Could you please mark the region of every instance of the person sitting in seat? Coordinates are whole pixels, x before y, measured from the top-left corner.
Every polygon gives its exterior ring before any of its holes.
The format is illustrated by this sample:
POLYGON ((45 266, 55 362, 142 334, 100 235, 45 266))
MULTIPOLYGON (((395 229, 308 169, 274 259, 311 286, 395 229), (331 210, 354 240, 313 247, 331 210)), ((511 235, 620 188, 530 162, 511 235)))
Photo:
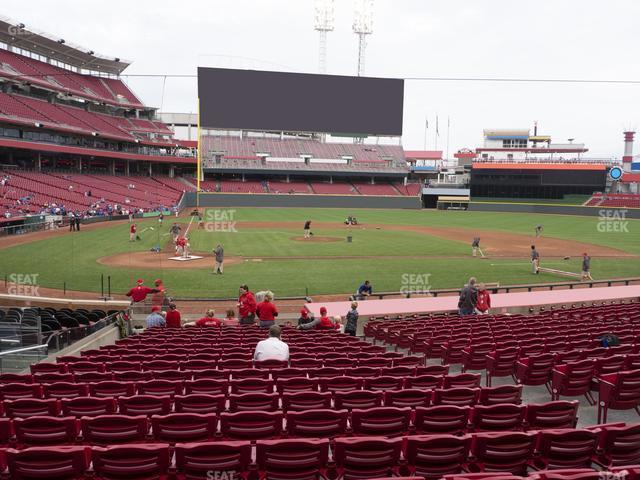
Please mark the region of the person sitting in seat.
POLYGON ((216 318, 214 309, 208 309, 205 316, 201 318, 194 322, 185 323, 185 327, 189 326, 206 327, 220 327, 223 323, 222 319, 216 318))
POLYGON ((281 327, 277 325, 273 325, 269 327, 269 336, 268 338, 257 343, 254 354, 254 361, 272 360, 289 360, 289 346, 280 339, 281 335, 281 327))
POLYGON ((159 306, 153 306, 150 315, 146 319, 146 328, 161 327, 165 327, 166 323, 164 315, 163 315, 159 306))

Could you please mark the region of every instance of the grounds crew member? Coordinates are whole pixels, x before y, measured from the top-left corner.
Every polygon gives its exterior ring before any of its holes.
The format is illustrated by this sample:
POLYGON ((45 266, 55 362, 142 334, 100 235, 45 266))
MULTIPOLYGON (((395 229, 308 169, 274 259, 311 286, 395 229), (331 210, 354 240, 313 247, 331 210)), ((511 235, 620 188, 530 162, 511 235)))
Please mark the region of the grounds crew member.
POLYGON ((532 269, 532 273, 539 274, 540 255, 538 251, 536 249, 535 245, 531 245, 531 257, 532 269))

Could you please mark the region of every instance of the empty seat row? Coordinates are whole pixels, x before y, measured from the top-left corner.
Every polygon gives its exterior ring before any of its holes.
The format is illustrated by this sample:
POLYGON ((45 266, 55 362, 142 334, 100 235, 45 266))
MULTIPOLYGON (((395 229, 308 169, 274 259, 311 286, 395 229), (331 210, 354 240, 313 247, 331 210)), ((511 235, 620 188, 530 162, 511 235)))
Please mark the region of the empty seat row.
MULTIPOLYGON (((39 443, 57 444, 56 436, 50 435, 52 427, 46 429, 44 424, 57 425, 58 430, 68 430, 69 419, 109 416, 114 420, 111 430, 123 429, 128 416, 176 415, 173 419, 190 418, 182 415, 209 415, 213 435, 220 417, 222 436, 244 435, 254 439, 278 436, 286 429, 291 436, 312 437, 333 437, 353 432, 365 435, 402 435, 412 432, 458 434, 480 431, 524 431, 560 428, 574 428, 577 421, 578 402, 555 402, 525 406, 508 404, 480 405, 474 407, 441 405, 423 407, 429 402, 419 403, 413 410, 408 406, 396 407, 392 406, 365 408, 372 404, 382 405, 382 394, 378 394, 378 400, 365 403, 362 397, 346 394, 335 396, 335 408, 331 408, 331 397, 327 395, 321 397, 293 395, 283 398, 284 411, 280 410, 279 397, 262 394, 249 394, 230 396, 226 412, 227 399, 223 396, 197 395, 175 397, 175 412, 171 412, 173 400, 166 396, 140 396, 96 399, 88 397, 62 401, 60 404, 49 401, 26 400, 11 402, 6 406, 14 417, 0 419, 3 431, 2 440, 5 444, 17 425, 28 419, 34 428, 42 427, 39 443), (64 417, 56 416, 62 411, 64 417)), ((386 395, 388 405, 393 405, 394 391, 386 395)))
MULTIPOLYGON (((420 435, 392 439, 381 437, 353 437, 339 438, 332 442, 327 439, 291 439, 259 440, 254 445, 249 441, 177 443, 173 449, 168 443, 135 443, 102 447, 95 446, 33 447, 22 450, 10 449, 0 450, 0 466, 13 478, 50 478, 54 471, 61 478, 126 478, 131 479, 168 478, 171 474, 181 478, 212 478, 212 472, 224 472, 227 478, 271 478, 290 479, 313 478, 379 478, 410 476, 416 478, 438 479, 445 475, 447 479, 513 479, 512 475, 531 475, 527 478, 541 480, 585 478, 569 476, 567 472, 585 473, 591 466, 602 465, 614 472, 626 469, 615 465, 616 461, 637 461, 640 445, 634 441, 635 455, 629 458, 615 446, 615 442, 628 435, 637 436, 638 427, 622 427, 610 436, 607 430, 553 430, 536 433, 509 432, 500 434, 486 433, 457 437, 446 435, 420 435), (483 477, 467 476, 465 472, 486 472, 483 477)), ((630 467, 624 480, 638 478, 636 470, 630 467)))
MULTIPOLYGON (((509 386, 489 387, 480 389, 456 388, 445 390, 414 389, 396 390, 329 390, 323 391, 283 390, 277 393, 252 391, 227 394, 227 390, 217 389, 215 384, 195 384, 186 389, 186 395, 174 385, 152 385, 136 389, 134 384, 115 383, 88 390, 92 396, 84 395, 87 390, 74 391, 63 397, 36 398, 24 396, 4 401, 0 406, 0 412, 9 417, 36 415, 58 415, 61 411, 66 415, 89 415, 85 412, 109 413, 116 401, 123 413, 129 404, 134 404, 148 414, 161 412, 169 413, 174 403, 176 411, 191 411, 201 413, 220 412, 224 410, 303 410, 307 408, 324 408, 349 409, 385 406, 417 408, 433 405, 449 405, 461 407, 471 407, 477 405, 490 406, 500 404, 520 405, 521 401, 522 387, 509 386)), ((570 405, 575 417, 577 403, 557 401, 547 405, 570 405)))

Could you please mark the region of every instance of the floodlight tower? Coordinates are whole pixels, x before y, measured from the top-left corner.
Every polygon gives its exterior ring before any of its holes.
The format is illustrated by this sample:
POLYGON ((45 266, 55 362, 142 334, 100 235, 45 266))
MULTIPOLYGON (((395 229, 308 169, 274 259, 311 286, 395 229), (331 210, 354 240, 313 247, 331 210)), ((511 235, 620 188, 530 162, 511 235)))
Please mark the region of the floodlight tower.
POLYGON ((354 14, 353 31, 358 37, 359 42, 358 49, 358 56, 357 75, 360 76, 364 75, 365 63, 366 36, 373 33, 373 8, 374 0, 354 0, 354 14))
POLYGON ((334 30, 334 0, 315 0, 315 24, 314 29, 319 32, 319 73, 326 73, 327 55, 327 33, 334 30))

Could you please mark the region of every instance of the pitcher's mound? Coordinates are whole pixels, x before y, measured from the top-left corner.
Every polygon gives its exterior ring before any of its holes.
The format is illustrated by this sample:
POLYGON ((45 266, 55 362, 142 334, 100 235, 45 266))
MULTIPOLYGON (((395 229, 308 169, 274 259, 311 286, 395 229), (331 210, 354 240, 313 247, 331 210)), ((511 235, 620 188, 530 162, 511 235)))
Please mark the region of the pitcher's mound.
POLYGON ((346 238, 335 237, 319 236, 314 236, 307 238, 305 238, 302 236, 291 237, 290 239, 295 241, 306 242, 317 243, 340 242, 346 242, 346 238))

